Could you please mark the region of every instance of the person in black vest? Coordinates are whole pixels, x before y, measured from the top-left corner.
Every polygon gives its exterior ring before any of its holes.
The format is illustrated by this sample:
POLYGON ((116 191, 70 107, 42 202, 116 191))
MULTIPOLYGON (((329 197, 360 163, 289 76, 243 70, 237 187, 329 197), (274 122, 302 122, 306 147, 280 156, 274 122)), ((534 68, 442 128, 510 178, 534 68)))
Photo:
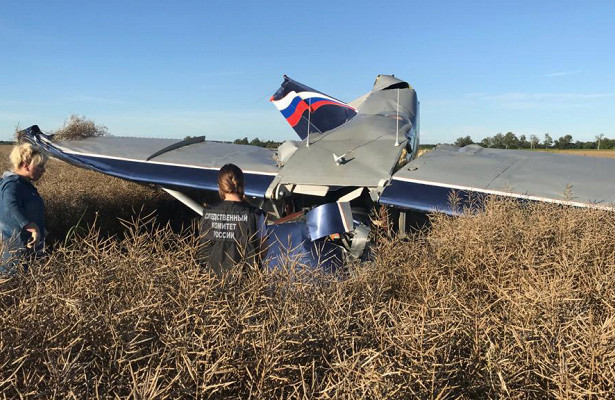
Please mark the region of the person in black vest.
POLYGON ((218 176, 219 194, 222 201, 206 209, 200 222, 200 231, 202 244, 200 256, 200 262, 221 276, 234 265, 239 264, 248 268, 261 266, 266 234, 265 215, 263 211, 246 203, 244 191, 244 178, 242 170, 234 164, 226 164, 220 170, 218 176))

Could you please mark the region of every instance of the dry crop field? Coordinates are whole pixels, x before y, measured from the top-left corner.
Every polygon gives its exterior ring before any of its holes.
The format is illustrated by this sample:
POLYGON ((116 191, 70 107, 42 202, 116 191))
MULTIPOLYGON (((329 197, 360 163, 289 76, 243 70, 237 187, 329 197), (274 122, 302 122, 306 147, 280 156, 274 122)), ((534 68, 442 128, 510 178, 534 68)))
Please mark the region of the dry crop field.
POLYGON ((607 150, 587 149, 585 150, 581 149, 559 150, 549 150, 539 149, 535 151, 546 151, 550 152, 566 154, 587 156, 594 157, 615 158, 615 150, 607 150))
POLYGON ((474 398, 612 398, 615 386, 615 214, 603 211, 562 208, 553 205, 531 204, 523 206, 507 201, 490 202, 483 213, 455 218, 433 216, 431 228, 406 239, 392 237, 384 227, 374 235, 374 261, 350 266, 343 276, 322 275, 293 267, 273 272, 254 271, 247 275, 231 274, 221 282, 200 269, 195 261, 194 229, 187 223, 185 231, 165 223, 176 212, 182 224, 191 220, 180 205, 162 193, 51 161, 39 187, 48 207, 48 225, 54 241, 48 257, 32 265, 28 273, 9 279, 0 279, 0 393, 2 398, 123 398, 148 399, 203 398, 309 399, 474 398), (159 224, 146 217, 138 221, 118 223, 117 216, 127 219, 143 205, 143 216, 158 208, 159 224), (86 229, 96 218, 98 228, 86 229))

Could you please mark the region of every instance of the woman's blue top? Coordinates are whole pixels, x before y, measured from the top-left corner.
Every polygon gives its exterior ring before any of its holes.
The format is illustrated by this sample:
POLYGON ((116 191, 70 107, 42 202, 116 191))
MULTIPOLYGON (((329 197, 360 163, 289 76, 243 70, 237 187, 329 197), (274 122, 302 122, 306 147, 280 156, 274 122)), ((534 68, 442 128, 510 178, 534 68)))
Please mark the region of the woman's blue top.
MULTIPOLYGON (((0 231, 2 235, 2 253, 25 250, 27 242, 31 239, 31 234, 23 228, 30 222, 34 222, 38 227, 40 231, 40 239, 44 239, 45 235, 45 224, 44 205, 43 200, 32 183, 27 179, 13 172, 5 171, 0 182, 0 231)), ((44 246, 44 240, 41 240, 33 251, 37 253, 43 250, 44 246)))

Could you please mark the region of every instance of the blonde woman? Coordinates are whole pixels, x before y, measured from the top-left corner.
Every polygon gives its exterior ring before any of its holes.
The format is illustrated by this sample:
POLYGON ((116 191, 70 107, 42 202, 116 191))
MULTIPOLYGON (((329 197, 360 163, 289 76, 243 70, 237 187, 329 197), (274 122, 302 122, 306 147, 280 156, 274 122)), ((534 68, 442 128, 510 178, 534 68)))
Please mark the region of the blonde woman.
POLYGON ((2 245, 2 261, 0 265, 0 273, 14 273, 18 259, 27 256, 36 255, 43 252, 45 231, 44 203, 33 183, 39 180, 44 173, 47 156, 37 151, 30 144, 24 143, 15 146, 10 154, 10 160, 13 167, 12 171, 5 171, 0 182, 0 226, 2 245))

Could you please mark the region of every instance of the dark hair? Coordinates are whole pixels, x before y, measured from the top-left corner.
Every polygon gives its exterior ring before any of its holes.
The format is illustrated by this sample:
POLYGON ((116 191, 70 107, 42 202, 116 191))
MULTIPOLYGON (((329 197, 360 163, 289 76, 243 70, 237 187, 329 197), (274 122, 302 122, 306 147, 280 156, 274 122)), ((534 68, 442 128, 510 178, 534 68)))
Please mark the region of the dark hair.
POLYGON ((224 200, 225 194, 236 193, 242 200, 245 196, 244 191, 244 176, 242 170, 234 164, 226 164, 219 170, 218 179, 219 195, 222 201, 224 200))

